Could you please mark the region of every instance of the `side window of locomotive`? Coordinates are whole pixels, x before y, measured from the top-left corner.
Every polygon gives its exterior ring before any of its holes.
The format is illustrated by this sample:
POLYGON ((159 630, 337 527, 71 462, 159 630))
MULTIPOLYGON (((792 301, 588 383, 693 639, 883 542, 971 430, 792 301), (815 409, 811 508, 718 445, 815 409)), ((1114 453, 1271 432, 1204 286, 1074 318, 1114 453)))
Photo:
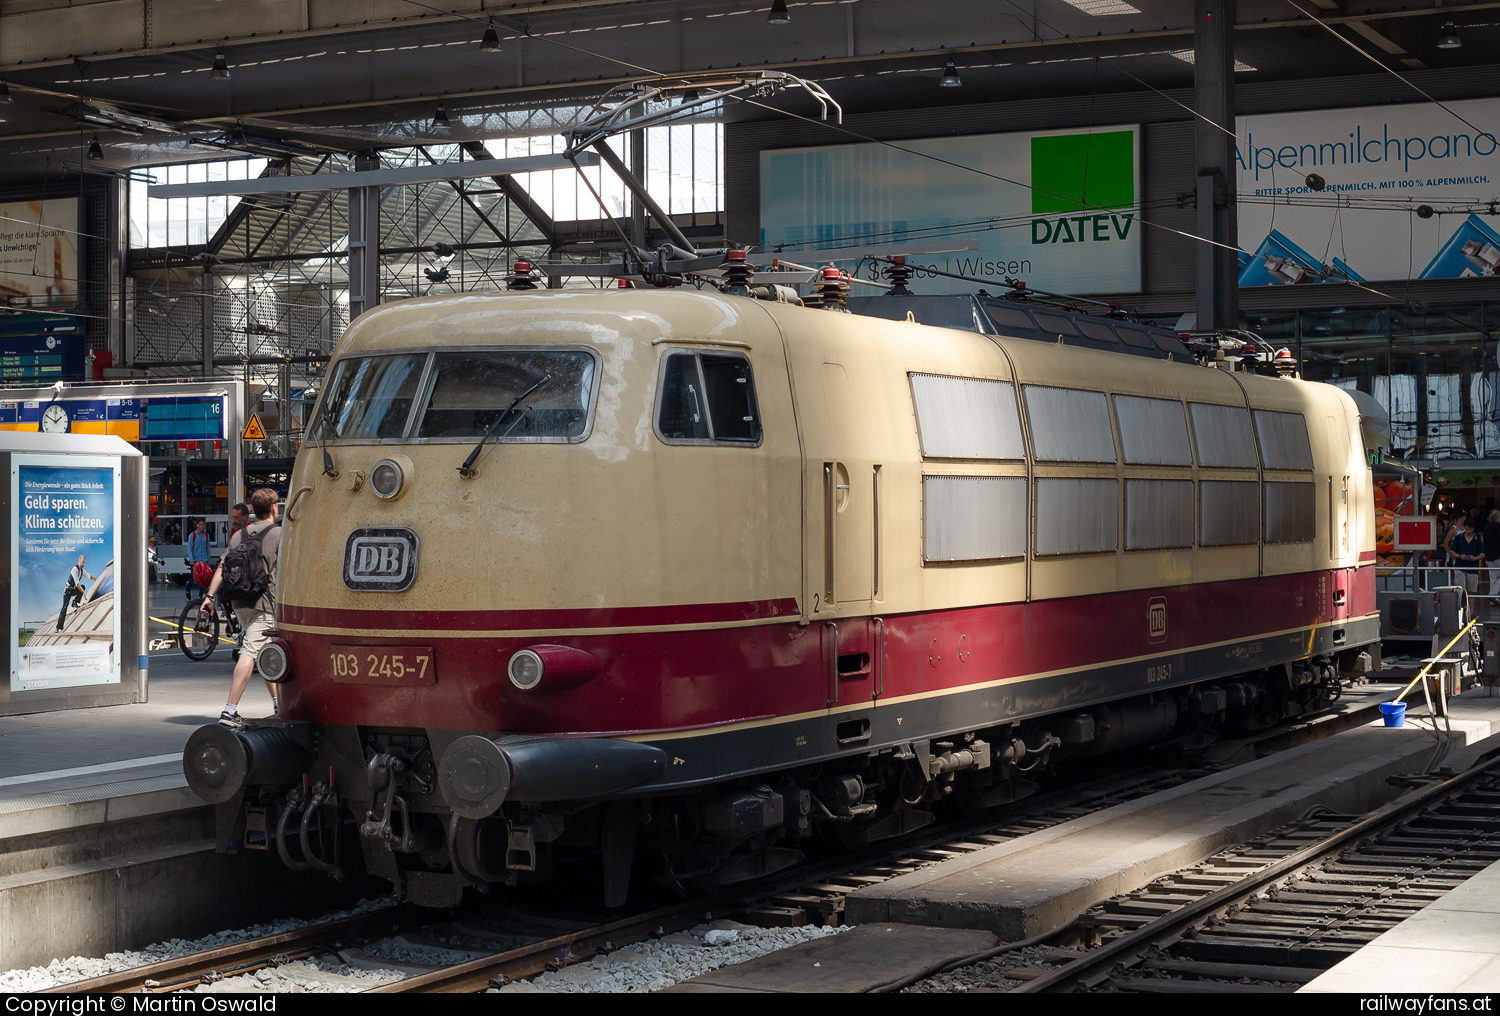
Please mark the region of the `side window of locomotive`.
POLYGON ((1023 556, 1026 550, 1027 487, 1025 477, 964 476, 928 475, 923 477, 923 560, 928 563, 993 560, 1023 556))
POLYGON ((1258 482, 1202 480, 1200 484, 1200 545, 1206 547, 1258 544, 1261 534, 1260 510, 1261 506, 1260 487, 1258 482))
POLYGON ((1124 461, 1129 464, 1191 466, 1192 458, 1185 413, 1181 403, 1169 400, 1117 395, 1113 398, 1120 435, 1124 461))
POLYGON ((1035 459, 1044 462, 1115 463, 1116 455, 1106 396, 1100 392, 1027 385, 1023 386, 1035 459))
POLYGON ((590 428, 590 411, 596 386, 597 366, 594 354, 582 349, 515 349, 437 352, 414 437, 430 439, 475 439, 495 427, 492 438, 504 442, 537 442, 574 443, 586 439, 590 428))
POLYGON ((1313 462, 1308 433, 1304 417, 1299 413, 1258 410, 1254 412, 1255 427, 1261 451, 1262 459, 1267 469, 1312 470, 1313 462))
POLYGON ((1008 382, 971 378, 913 373, 909 377, 912 389, 922 456, 929 459, 1022 460, 1025 455, 1014 385, 1008 382))
POLYGON ((1144 479, 1128 479, 1126 483, 1125 536, 1127 550, 1156 550, 1172 548, 1191 548, 1194 537, 1194 486, 1192 480, 1144 479))
POLYGON ((1114 552, 1118 545, 1119 494, 1118 481, 1114 479, 1059 477, 1043 477, 1036 480, 1036 521, 1035 526, 1036 554, 1041 555, 1057 555, 1114 552))
POLYGON ((747 358, 738 354, 670 352, 664 358, 658 389, 657 433, 668 444, 719 444, 756 445, 761 441, 762 430, 751 367, 747 358))
POLYGON ((1267 544, 1310 542, 1315 538, 1316 528, 1315 506, 1316 502, 1315 486, 1311 483, 1281 482, 1266 482, 1264 486, 1264 539, 1267 544))
POLYGON ((325 397, 326 410, 321 415, 318 440, 363 440, 398 439, 403 435, 427 357, 425 353, 342 359, 337 366, 325 397))
POLYGON ((1258 462, 1250 413, 1244 407, 1195 403, 1190 403, 1189 407, 1199 466, 1256 469, 1258 462))

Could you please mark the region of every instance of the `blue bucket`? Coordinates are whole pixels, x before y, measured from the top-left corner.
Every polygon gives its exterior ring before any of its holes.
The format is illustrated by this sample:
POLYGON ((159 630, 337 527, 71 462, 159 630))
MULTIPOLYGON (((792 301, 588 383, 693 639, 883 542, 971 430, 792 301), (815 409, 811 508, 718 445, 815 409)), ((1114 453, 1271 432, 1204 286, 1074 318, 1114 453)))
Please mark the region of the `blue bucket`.
POLYGON ((1403 727, 1405 714, 1407 706, 1405 702, 1382 702, 1380 707, 1386 727, 1403 727))

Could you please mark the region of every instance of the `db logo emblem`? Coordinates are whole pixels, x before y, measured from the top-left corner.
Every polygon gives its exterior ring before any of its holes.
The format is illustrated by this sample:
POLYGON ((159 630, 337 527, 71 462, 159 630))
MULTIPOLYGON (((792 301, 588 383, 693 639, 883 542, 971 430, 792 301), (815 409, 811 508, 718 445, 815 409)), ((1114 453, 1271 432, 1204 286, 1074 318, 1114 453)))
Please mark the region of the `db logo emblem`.
POLYGON ((1150 643, 1158 643, 1164 641, 1167 635, 1167 600, 1163 597, 1154 597, 1148 603, 1148 638, 1150 643))
POLYGON ((351 533, 346 542, 343 567, 343 581, 347 588, 356 591, 374 591, 397 592, 409 588, 417 574, 419 541, 417 535, 409 529, 363 528, 351 533))

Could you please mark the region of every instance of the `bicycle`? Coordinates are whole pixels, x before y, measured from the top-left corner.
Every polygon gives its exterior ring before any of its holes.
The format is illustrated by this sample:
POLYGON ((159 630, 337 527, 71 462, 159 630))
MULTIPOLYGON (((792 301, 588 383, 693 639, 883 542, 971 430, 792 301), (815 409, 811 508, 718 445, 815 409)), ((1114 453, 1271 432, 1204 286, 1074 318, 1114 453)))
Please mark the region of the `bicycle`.
POLYGON ((210 656, 219 643, 221 625, 233 639, 232 659, 238 661, 243 633, 233 610, 216 597, 214 601, 214 610, 205 616, 200 612, 201 600, 189 602, 184 606, 179 621, 177 632, 178 647, 192 661, 201 662, 210 656))

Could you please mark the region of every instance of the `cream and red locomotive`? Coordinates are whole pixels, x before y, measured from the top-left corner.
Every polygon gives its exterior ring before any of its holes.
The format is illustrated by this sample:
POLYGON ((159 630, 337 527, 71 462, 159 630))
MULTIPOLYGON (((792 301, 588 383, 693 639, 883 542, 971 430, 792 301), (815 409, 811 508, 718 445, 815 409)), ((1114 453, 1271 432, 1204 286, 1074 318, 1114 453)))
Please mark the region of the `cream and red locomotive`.
MULTIPOLYGON (((1361 648, 1378 640, 1371 489, 1354 402, 1335 387, 1048 342, 699 291, 586 290, 432 297, 382 306, 354 322, 338 346, 290 488, 281 553, 277 644, 261 665, 281 686, 282 717, 196 732, 184 758, 191 786, 220 807, 220 848, 272 848, 291 865, 337 869, 333 832, 359 839, 365 866, 422 903, 455 902, 465 887, 548 876, 553 857, 597 855, 606 901, 622 902, 635 857, 676 883, 725 883, 790 864, 812 834, 863 842, 926 825, 941 801, 978 809, 1022 797, 1050 761, 1230 727, 1250 727, 1328 703, 1361 648)), ((1124 333, 1091 318, 1100 346, 1124 333)))

